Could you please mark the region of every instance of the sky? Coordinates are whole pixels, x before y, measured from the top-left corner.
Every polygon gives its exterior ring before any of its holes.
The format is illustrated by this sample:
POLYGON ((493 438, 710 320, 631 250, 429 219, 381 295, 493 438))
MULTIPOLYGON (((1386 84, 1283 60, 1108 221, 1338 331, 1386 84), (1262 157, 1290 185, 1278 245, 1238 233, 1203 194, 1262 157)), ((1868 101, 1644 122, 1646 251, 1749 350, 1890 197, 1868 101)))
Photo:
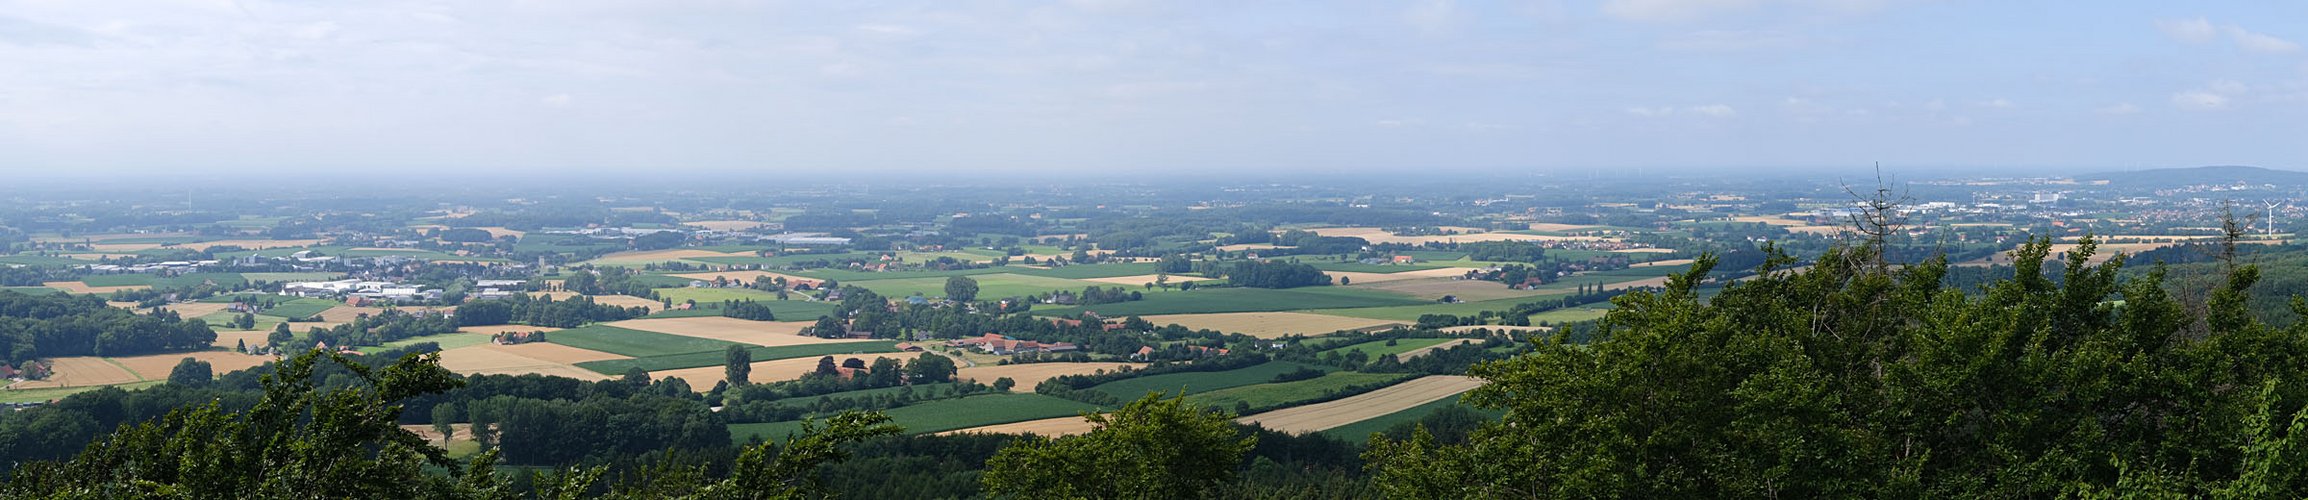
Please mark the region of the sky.
POLYGON ((1412 176, 1558 170, 1822 168, 2114 170, 2232 164, 2308 170, 2308 2, 1771 0, 1427 1, 1076 1, 766 2, 724 0, 156 1, 0 0, 0 171, 11 175, 326 172, 591 172, 624 175, 941 172, 1184 174, 1356 172, 1412 176))

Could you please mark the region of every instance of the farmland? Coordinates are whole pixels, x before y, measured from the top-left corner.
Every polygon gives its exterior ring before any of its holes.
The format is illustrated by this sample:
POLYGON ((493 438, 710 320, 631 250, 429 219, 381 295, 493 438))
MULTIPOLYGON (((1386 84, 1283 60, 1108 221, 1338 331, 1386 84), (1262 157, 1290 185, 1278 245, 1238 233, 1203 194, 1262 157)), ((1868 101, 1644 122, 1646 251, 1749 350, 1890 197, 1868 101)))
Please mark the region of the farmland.
MULTIPOLYGON (((1076 291, 1092 286, 1114 286, 1094 282, 1006 273, 996 273, 971 276, 979 285, 978 296, 982 298, 1022 297, 1063 290, 1076 291)), ((865 288, 887 297, 902 297, 919 294, 929 297, 942 297, 946 295, 944 288, 949 278, 922 277, 918 278, 886 279, 855 282, 851 284, 865 288)))
POLYGON ((1276 376, 1303 368, 1324 371, 1333 371, 1327 367, 1288 362, 1271 362, 1232 370, 1209 372, 1180 372, 1124 379, 1098 385, 1091 389, 1125 399, 1130 399, 1156 392, 1175 395, 1182 390, 1188 394, 1193 394, 1269 382, 1276 376))
POLYGON ((1242 312, 1290 311, 1312 309, 1353 308, 1421 305, 1425 302, 1395 294, 1354 289, 1350 287, 1307 287, 1282 290, 1227 288, 1146 294, 1144 300, 1119 303, 1045 309, 1037 307, 1034 313, 1045 315, 1064 315, 1089 310, 1108 316, 1242 312))
POLYGON ((646 357, 720 350, 731 344, 724 341, 637 330, 603 325, 590 325, 582 327, 552 332, 547 335, 548 342, 584 349, 612 353, 628 357, 646 357))
MULTIPOLYGON (((645 371, 659 371, 703 367, 720 367, 725 364, 727 351, 719 350, 584 362, 577 365, 602 374, 622 374, 633 368, 640 368, 645 371)), ((894 341, 878 340, 872 341, 838 342, 787 345, 771 347, 763 346, 747 347, 752 359, 764 361, 803 358, 813 359, 830 355, 856 355, 897 352, 894 341)))
POLYGON ((1238 417, 1237 422, 1255 423, 1270 429, 1295 433, 1319 432, 1400 413, 1441 400, 1454 400, 1457 395, 1481 385, 1479 380, 1461 376, 1433 375, 1399 383, 1373 391, 1328 402, 1282 409, 1238 417))
MULTIPOLYGON (((885 411, 895 424, 904 427, 906 433, 923 434, 988 425, 1058 417, 1096 410, 1093 405, 1037 394, 985 394, 918 403, 885 411)), ((779 439, 801 428, 798 422, 731 424, 730 430, 733 441, 746 442, 755 439, 779 439)))
POLYGON ((1336 354, 1343 355, 1350 351, 1359 350, 1374 358, 1380 356, 1393 354, 1398 355, 1457 339, 1427 338, 1405 338, 1365 342, 1329 349, 1319 354, 1323 355, 1336 354), (1390 341, 1394 345, 1388 345, 1390 341))
POLYGON ((1403 323, 1385 320, 1293 312, 1248 312, 1244 313, 1223 313, 1144 316, 1144 319, 1156 325, 1178 324, 1188 328, 1240 333, 1262 338, 1276 338, 1293 334, 1318 335, 1343 330, 1355 330, 1386 327, 1403 323))
POLYGON ((999 365, 987 364, 960 368, 956 375, 958 379, 974 380, 979 383, 990 384, 1002 377, 1012 378, 1018 391, 1030 391, 1040 383, 1050 378, 1062 375, 1076 375, 1118 371, 1121 367, 1142 368, 1146 365, 1142 363, 1101 362, 1044 362, 1034 363, 999 365))
POLYGON ((1328 397, 1356 386, 1368 386, 1376 384, 1388 384, 1410 376, 1406 374, 1388 373, 1370 373, 1335 371, 1313 379, 1276 383, 1255 384, 1189 394, 1187 398, 1189 402, 1215 408, 1237 408, 1245 405, 1250 408, 1273 408, 1328 397))

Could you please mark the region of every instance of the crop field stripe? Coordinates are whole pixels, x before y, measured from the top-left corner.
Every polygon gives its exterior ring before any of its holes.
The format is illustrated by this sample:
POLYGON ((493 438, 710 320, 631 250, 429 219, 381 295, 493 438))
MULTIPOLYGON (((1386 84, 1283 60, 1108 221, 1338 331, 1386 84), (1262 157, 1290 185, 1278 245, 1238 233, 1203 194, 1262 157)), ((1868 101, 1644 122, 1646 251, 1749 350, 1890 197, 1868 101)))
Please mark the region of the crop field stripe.
MULTIPOLYGON (((620 375, 632 368, 640 366, 645 372, 725 365, 726 361, 726 346, 716 350, 612 360, 590 361, 575 364, 581 368, 609 375, 620 375)), ((895 341, 874 341, 810 344, 787 346, 753 346, 749 348, 753 362, 835 355, 891 353, 899 351, 894 347, 895 341)), ((557 333, 548 333, 547 339, 552 339, 557 333)))
POLYGON ((592 325, 547 333, 546 338, 548 342, 584 349, 612 353, 636 358, 722 350, 733 343, 723 341, 667 334, 600 325, 592 325))
MULTIPOLYGON (((885 410, 895 424, 902 426, 907 434, 923 434, 981 426, 1067 416, 1099 409, 1094 405, 1037 394, 1002 394, 998 393, 928 401, 885 410)), ((800 429, 800 421, 785 422, 730 424, 730 432, 733 442, 744 443, 757 436, 766 440, 781 440, 787 435, 800 429)))
POLYGON ((1188 395, 1248 385, 1268 383, 1277 375, 1305 368, 1330 372, 1336 368, 1291 362, 1275 361, 1238 369, 1212 372, 1187 372, 1163 374, 1112 381, 1090 388, 1126 400, 1131 400, 1155 392, 1174 395, 1183 389, 1188 395))
POLYGON ((1032 314, 1049 316, 1070 314, 1091 310, 1110 317, 1134 315, 1293 311, 1298 310, 1421 305, 1429 302, 1385 292, 1354 290, 1342 287, 1308 287, 1297 289, 1262 289, 1228 288, 1145 294, 1144 300, 1128 302, 1034 310, 1032 314), (1340 290, 1313 291, 1309 288, 1336 288, 1340 290))
POLYGON ((1395 373, 1369 373, 1338 371, 1316 378, 1289 382, 1253 384, 1193 394, 1186 397, 1190 402, 1210 407, 1231 408, 1237 403, 1246 403, 1255 408, 1270 408, 1319 399, 1350 387, 1377 384, 1391 385, 1415 377, 1411 374, 1395 373))
POLYGON ((1395 339, 1396 345, 1392 346, 1386 345, 1386 340, 1359 343, 1326 350, 1316 355, 1326 355, 1332 353, 1343 355, 1352 350, 1359 349, 1372 358, 1384 355, 1393 354, 1397 355, 1422 348, 1431 346, 1455 339, 1433 338, 1402 338, 1395 339))

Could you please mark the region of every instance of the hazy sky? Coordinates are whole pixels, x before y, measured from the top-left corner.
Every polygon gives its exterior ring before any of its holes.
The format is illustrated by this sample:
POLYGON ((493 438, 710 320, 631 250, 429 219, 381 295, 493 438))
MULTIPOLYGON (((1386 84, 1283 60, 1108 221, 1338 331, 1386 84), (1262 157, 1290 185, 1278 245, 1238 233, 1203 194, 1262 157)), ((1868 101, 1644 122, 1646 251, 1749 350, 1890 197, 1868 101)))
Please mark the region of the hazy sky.
POLYGON ((411 169, 441 171, 631 168, 649 171, 951 168, 1053 171, 1400 170, 1411 176, 1438 170, 1846 165, 2111 168, 2231 164, 2308 168, 2308 2, 1759 0, 1634 0, 1483 2, 1210 2, 1087 0, 1069 2, 627 1, 172 1, 0 0, 0 168, 7 171, 148 172, 411 169))

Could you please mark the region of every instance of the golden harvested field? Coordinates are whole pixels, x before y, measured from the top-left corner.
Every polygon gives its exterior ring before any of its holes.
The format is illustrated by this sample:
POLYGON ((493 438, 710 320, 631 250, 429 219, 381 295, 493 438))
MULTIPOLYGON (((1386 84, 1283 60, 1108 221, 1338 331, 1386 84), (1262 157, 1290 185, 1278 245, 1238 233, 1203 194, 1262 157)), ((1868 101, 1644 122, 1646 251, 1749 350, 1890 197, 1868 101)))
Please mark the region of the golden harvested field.
POLYGON ((157 244, 145 243, 115 244, 98 243, 89 245, 90 249, 100 252, 114 253, 129 252, 133 252, 152 249, 161 247, 157 244))
POLYGON ((1611 250, 1616 253, 1672 253, 1676 250, 1663 248, 1633 248, 1629 249, 1611 250))
POLYGON ((1032 434, 1048 437, 1057 437, 1084 434, 1094 430, 1095 426, 1082 416, 1069 416, 969 428, 940 432, 934 435, 952 435, 969 433, 982 434, 1032 434))
POLYGON ((960 368, 956 379, 973 379, 980 383, 991 384, 998 378, 1009 377, 1016 383, 1014 392, 1031 392, 1036 385, 1055 376, 1089 374, 1099 371, 1114 372, 1126 365, 1135 369, 1145 367, 1144 363, 1098 362, 1052 362, 1005 365, 982 365, 960 368))
POLYGON ((211 346, 230 349, 238 346, 243 341, 249 346, 261 346, 265 344, 270 330, 218 330, 216 339, 211 346))
POLYGON ((45 287, 58 289, 77 294, 109 294, 116 291, 150 289, 150 285, 104 286, 92 286, 80 281, 56 281, 42 283, 45 287))
POLYGON ((1397 355, 1397 359, 1402 360, 1407 360, 1429 354, 1433 351, 1447 349, 1464 344, 1476 342, 1474 339, 1457 339, 1444 342, 1431 346, 1411 350, 1397 355))
POLYGON ((819 283, 823 280, 767 271, 751 270, 736 270, 734 271, 722 271, 675 274, 669 276, 705 281, 711 281, 718 277, 726 278, 730 280, 750 283, 760 278, 767 278, 773 280, 784 277, 790 283, 800 282, 805 283, 819 283))
POLYGON ((327 241, 321 239, 275 240, 237 239, 235 240, 224 240, 176 245, 174 248, 183 248, 197 250, 206 250, 213 247, 222 246, 235 246, 251 250, 278 248, 308 247, 321 244, 327 241))
POLYGON ((650 263, 672 261, 689 258, 739 256, 751 256, 752 252, 729 253, 690 249, 673 249, 669 250, 633 251, 610 253, 585 263, 594 265, 635 266, 650 263))
POLYGON ((445 368, 461 374, 497 374, 514 375, 531 373, 588 380, 605 380, 609 377, 572 365, 578 362, 627 358, 620 355, 554 344, 538 342, 512 345, 501 345, 487 343, 446 350, 441 352, 441 365, 445 368))
POLYGON ((138 375, 125 367, 98 357, 62 357, 50 359, 52 374, 45 380, 29 380, 10 384, 9 389, 28 389, 109 385, 137 382, 141 380, 138 375))
POLYGON ((98 261, 107 258, 119 259, 120 258, 134 257, 134 254, 96 253, 74 253, 72 254, 63 254, 62 257, 80 260, 98 261))
MULTIPOLYGON (((621 307, 642 307, 655 311, 663 308, 664 304, 659 301, 625 295, 595 295, 591 297, 595 303, 621 307)), ((556 300, 568 300, 582 295, 574 292, 556 291, 549 292, 530 292, 531 297, 551 297, 556 300)))
POLYGON ((561 328, 542 326, 519 325, 507 324, 505 325, 470 326, 459 327, 458 332, 487 335, 516 332, 524 333, 531 332, 549 332, 561 330, 561 328))
POLYGON ((1807 222, 1790 219, 1783 216, 1742 216, 1731 219, 1735 222, 1748 223, 1754 223, 1759 222, 1775 226, 1806 226, 1811 224, 1807 222))
POLYGON ((804 321, 782 322, 755 321, 717 316, 698 317, 641 319, 610 322, 605 325, 638 330, 767 346, 780 346, 856 342, 862 340, 842 339, 829 339, 800 335, 801 330, 815 323, 804 321))
MULTIPOLYGON (((815 371, 820 358, 808 357, 756 362, 751 364, 750 382, 762 383, 797 379, 815 371)), ((674 377, 682 378, 697 392, 708 392, 715 383, 726 379, 725 367, 720 365, 713 366, 648 372, 652 380, 674 377)), ((913 355, 899 356, 893 355, 868 356, 835 356, 837 362, 853 358, 861 359, 870 366, 876 360, 885 357, 901 361, 910 359, 913 355)))
POLYGON ((200 352, 160 354, 126 357, 116 357, 111 359, 128 368, 146 380, 166 380, 173 369, 184 358, 188 357, 209 363, 214 374, 218 375, 250 368, 261 365, 275 358, 268 356, 259 356, 227 351, 198 351, 200 352))
POLYGON ((1239 252, 1247 250, 1260 250, 1278 248, 1278 246, 1272 244, 1254 243, 1240 244, 1220 246, 1215 247, 1215 250, 1229 252, 1239 252))
POLYGON ((494 237, 502 237, 507 236, 522 237, 526 235, 525 231, 518 230, 502 227, 477 227, 474 229, 480 229, 489 232, 494 237))
POLYGON ((1247 424, 1256 423, 1273 430, 1292 433, 1307 433, 1321 431, 1394 413, 1448 397, 1479 387, 1483 382, 1471 377, 1447 375, 1433 375, 1412 380, 1363 394, 1328 402, 1282 409, 1238 418, 1236 422, 1247 424))
MULTIPOLYGON (((1100 278, 1083 278, 1077 280, 1127 286, 1142 286, 1147 283, 1154 283, 1160 275, 1156 274, 1100 278)), ((1174 285, 1188 281, 1196 280, 1201 278, 1191 277, 1171 276, 1168 282, 1174 285)))
POLYGON ((1363 287, 1359 278, 1355 282, 1355 286, 1404 294, 1427 300, 1438 300, 1446 295, 1455 296, 1461 301, 1474 302, 1500 299, 1530 297, 1561 293, 1511 289, 1498 282, 1478 280, 1464 280, 1445 278, 1428 278, 1428 279, 1385 282, 1363 287))
POLYGON ((192 302, 169 304, 161 308, 176 312, 180 317, 190 319, 224 311, 230 307, 231 303, 213 303, 192 302))
MULTIPOLYGON (((399 426, 404 430, 414 434, 437 446, 442 445, 442 437, 432 424, 407 424, 399 426)), ((474 438, 471 434, 470 424, 460 423, 451 424, 451 441, 470 441, 474 438)))
POLYGON ((1464 243, 1494 241, 1605 241, 1609 238, 1586 236, 1554 236, 1511 233, 1480 233, 1449 235, 1419 236, 1398 236, 1375 227, 1350 227, 1346 228, 1325 228, 1310 230, 1315 233, 1324 236, 1359 237, 1374 244, 1393 243, 1401 243, 1419 245, 1431 242, 1453 242, 1464 243))
POLYGON ((1530 223, 1527 229, 1538 231, 1580 231, 1594 228, 1598 226, 1554 223, 1530 223))
POLYGON ((1156 325, 1178 324, 1190 328, 1245 334, 1261 338, 1276 338, 1291 334, 1319 335, 1336 331, 1378 327, 1401 323, 1393 321, 1296 312, 1244 312, 1238 313, 1185 314, 1144 316, 1144 319, 1156 325))
POLYGON ((1812 225, 1808 226, 1799 226, 1787 227, 1786 229, 1791 232, 1805 233, 1823 235, 1834 235, 1849 232, 1849 228, 1842 226, 1820 225, 1812 225))
POLYGON ((722 220, 718 221, 703 221, 685 222, 682 224, 718 231, 739 231, 751 229, 766 225, 766 222, 734 220, 722 220))

